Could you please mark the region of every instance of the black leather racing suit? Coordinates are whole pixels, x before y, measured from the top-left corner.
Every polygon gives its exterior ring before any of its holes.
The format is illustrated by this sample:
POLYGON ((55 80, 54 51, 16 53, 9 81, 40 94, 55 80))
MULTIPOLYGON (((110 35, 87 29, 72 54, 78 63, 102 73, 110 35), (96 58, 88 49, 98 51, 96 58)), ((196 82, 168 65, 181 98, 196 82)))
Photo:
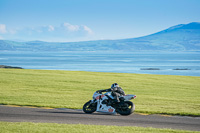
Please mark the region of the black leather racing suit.
POLYGON ((121 87, 113 87, 115 88, 111 88, 103 90, 99 90, 96 92, 101 92, 99 93, 104 92, 111 92, 111 93, 114 98, 115 100, 116 98, 117 102, 120 102, 119 97, 120 96, 126 95, 125 94, 125 93, 121 87))

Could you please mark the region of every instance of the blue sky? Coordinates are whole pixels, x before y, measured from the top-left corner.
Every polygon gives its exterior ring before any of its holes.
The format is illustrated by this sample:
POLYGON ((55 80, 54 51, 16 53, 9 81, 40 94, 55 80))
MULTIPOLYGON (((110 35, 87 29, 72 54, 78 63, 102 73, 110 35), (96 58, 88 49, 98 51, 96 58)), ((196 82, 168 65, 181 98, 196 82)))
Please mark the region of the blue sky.
POLYGON ((178 24, 186 24, 192 22, 200 22, 200 0, 0 0, 0 39, 6 39, 28 41, 34 40, 63 42, 95 40, 110 39, 118 39, 139 37, 151 34, 165 29, 178 24))

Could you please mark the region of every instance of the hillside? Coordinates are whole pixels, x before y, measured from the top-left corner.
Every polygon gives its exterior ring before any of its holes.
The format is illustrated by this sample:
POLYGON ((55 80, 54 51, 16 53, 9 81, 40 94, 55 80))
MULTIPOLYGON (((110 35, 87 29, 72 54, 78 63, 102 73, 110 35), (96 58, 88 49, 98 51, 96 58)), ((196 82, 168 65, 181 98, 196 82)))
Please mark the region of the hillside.
POLYGON ((125 39, 115 40, 99 40, 95 41, 73 42, 66 42, 62 43, 58 42, 46 42, 38 41, 22 42, 18 42, 6 40, 0 40, 0 50, 17 51, 15 50, 22 51, 76 51, 111 51, 115 50, 124 51, 200 51, 200 23, 194 22, 193 23, 176 25, 165 30, 147 36, 136 38, 125 39))

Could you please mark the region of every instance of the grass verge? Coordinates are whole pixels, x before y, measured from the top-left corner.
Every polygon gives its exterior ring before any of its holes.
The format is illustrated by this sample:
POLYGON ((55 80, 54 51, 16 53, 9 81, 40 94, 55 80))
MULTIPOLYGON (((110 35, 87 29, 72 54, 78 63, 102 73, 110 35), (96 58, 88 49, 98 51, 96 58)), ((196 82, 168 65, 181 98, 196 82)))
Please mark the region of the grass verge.
POLYGON ((14 69, 0 69, 0 104, 5 104, 43 107, 66 108, 81 109, 84 103, 91 99, 93 94, 96 90, 109 88, 112 83, 117 82, 124 90, 128 94, 137 94, 137 99, 133 100, 136 106, 136 112, 154 114, 184 115, 193 116, 200 116, 200 77, 184 76, 162 75, 139 74, 117 73, 90 72, 76 71, 40 70, 32 70, 24 69, 20 70, 14 69))
POLYGON ((0 132, 5 133, 13 132, 18 133, 18 132, 23 133, 36 133, 40 132, 45 133, 52 133, 50 132, 57 133, 64 133, 62 132, 71 133, 93 133, 97 132, 106 133, 130 133, 150 133, 148 132, 157 133, 194 133, 194 131, 190 131, 176 130, 168 129, 150 128, 136 127, 122 126, 124 127, 116 126, 111 126, 93 125, 73 124, 66 124, 46 123, 41 123, 21 122, 0 122, 0 132))

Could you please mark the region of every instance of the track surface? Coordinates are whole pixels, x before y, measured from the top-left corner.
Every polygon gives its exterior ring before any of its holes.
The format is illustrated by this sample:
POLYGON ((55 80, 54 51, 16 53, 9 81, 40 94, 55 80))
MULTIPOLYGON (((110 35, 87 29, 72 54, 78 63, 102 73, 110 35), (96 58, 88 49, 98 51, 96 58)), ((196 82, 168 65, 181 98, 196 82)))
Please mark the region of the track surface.
POLYGON ((167 116, 153 115, 146 115, 134 114, 127 116, 114 115, 97 113, 89 114, 85 114, 82 110, 62 109, 49 109, 39 108, 17 107, 12 107, 8 106, 0 105, 0 121, 19 122, 35 122, 56 123, 77 124, 81 124, 102 125, 106 125, 127 126, 137 126, 144 127, 165 128, 178 129, 187 130, 200 131, 200 118, 198 117, 187 117, 175 116, 171 116, 165 117, 167 116))

